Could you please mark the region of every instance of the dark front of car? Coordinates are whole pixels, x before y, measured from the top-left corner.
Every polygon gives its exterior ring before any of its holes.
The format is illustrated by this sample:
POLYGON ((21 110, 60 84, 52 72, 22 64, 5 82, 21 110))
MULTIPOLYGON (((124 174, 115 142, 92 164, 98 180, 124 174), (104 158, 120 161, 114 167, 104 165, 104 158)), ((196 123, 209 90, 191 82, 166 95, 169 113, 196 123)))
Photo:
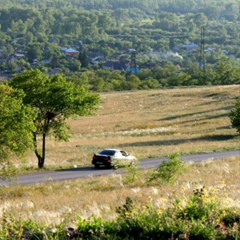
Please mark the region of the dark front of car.
POLYGON ((92 164, 96 167, 94 168, 99 168, 100 166, 111 167, 111 157, 109 156, 103 156, 95 154, 94 155, 92 159, 92 164))

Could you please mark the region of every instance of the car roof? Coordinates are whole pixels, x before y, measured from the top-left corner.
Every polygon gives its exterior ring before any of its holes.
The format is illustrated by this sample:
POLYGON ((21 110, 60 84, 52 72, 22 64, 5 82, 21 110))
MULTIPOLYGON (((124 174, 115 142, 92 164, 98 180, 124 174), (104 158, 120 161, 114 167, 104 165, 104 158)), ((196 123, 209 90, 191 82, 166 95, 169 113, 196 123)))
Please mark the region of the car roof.
POLYGON ((111 148, 108 148, 104 149, 101 151, 106 150, 119 151, 122 151, 119 149, 111 148))

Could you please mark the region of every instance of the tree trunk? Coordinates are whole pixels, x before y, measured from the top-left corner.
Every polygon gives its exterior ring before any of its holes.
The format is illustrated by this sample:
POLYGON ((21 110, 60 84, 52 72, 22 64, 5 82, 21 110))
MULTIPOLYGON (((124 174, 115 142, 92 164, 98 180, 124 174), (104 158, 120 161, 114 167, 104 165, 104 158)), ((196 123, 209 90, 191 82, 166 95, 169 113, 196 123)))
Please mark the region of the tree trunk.
POLYGON ((44 161, 43 157, 40 156, 37 152, 36 150, 35 153, 38 159, 38 168, 42 169, 44 166, 44 161))
POLYGON ((40 168, 44 168, 45 159, 46 151, 46 134, 43 134, 42 147, 42 155, 41 162, 41 166, 38 167, 40 168))
POLYGON ((42 157, 39 153, 37 147, 37 136, 35 132, 34 135, 34 140, 35 150, 35 154, 38 160, 38 168, 42 169, 43 167, 44 169, 45 157, 45 152, 46 146, 45 148, 46 140, 46 136, 47 135, 43 134, 42 151, 42 157))

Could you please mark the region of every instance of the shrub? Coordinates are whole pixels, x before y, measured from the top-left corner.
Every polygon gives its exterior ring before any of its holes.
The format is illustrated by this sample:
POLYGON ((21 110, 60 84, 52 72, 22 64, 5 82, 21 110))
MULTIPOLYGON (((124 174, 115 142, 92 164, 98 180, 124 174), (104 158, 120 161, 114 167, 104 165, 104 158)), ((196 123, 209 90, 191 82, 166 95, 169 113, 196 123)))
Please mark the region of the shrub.
POLYGON ((18 169, 16 167, 11 161, 7 161, 4 165, 3 163, 1 170, 0 168, 1 174, 1 176, 0 177, 4 179, 13 180, 14 180, 14 178, 17 174, 18 173, 18 169))
POLYGON ((124 168, 124 172, 126 173, 125 178, 125 182, 128 184, 132 183, 140 179, 142 175, 142 171, 141 171, 139 166, 137 165, 132 165, 124 168))
POLYGON ((236 128, 238 133, 240 134, 240 95, 237 99, 235 106, 235 108, 230 112, 230 116, 229 116, 233 127, 236 128))
POLYGON ((177 152, 176 154, 169 155, 170 161, 163 161, 156 170, 155 169, 148 180, 149 182, 158 180, 161 182, 171 183, 175 181, 176 176, 184 171, 186 167, 185 166, 184 161, 179 159, 179 155, 180 156, 177 152))

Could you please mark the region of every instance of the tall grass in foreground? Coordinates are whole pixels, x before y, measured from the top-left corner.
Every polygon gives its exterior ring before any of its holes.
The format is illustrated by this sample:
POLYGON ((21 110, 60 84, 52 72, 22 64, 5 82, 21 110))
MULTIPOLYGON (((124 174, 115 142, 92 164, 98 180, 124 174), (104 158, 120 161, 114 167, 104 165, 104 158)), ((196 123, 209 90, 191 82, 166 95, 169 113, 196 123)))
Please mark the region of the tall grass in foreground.
POLYGON ((240 239, 240 207, 231 208, 227 208, 221 205, 221 202, 213 190, 208 190, 203 187, 200 189, 196 189, 190 198, 175 199, 171 199, 166 208, 162 207, 155 208, 150 199, 147 205, 142 206, 138 205, 130 198, 126 198, 126 202, 121 206, 117 207, 116 211, 117 215, 116 219, 111 221, 94 216, 88 219, 83 219, 80 215, 77 220, 76 228, 67 228, 62 224, 54 226, 55 227, 39 225, 30 220, 26 221, 10 219, 4 216, 0 232, 0 236, 2 240, 25 239, 56 239, 60 240, 71 239, 113 239, 117 240, 128 239, 156 239, 160 240, 173 239, 207 239, 211 240, 218 239, 240 239))

